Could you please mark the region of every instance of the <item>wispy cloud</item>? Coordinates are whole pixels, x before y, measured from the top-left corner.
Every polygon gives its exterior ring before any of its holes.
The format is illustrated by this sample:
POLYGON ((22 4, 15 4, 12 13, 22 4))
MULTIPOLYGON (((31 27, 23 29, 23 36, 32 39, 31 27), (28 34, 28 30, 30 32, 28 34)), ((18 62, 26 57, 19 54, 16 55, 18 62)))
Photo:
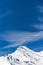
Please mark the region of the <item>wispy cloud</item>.
POLYGON ((6 55, 10 53, 9 52, 12 53, 11 52, 10 50, 5 51, 7 50, 1 50, 0 52, 0 56, 6 55), (8 51, 8 52, 7 52, 7 51, 8 51))
POLYGON ((42 13, 43 13, 43 6, 37 6, 37 10, 42 13))
POLYGON ((39 32, 32 32, 34 33, 30 32, 16 32, 12 31, 14 32, 9 32, 2 35, 1 35, 3 39, 9 41, 10 42, 14 42, 12 44, 4 47, 4 48, 15 47, 23 44, 27 42, 30 42, 38 40, 42 38, 43 38, 43 31, 39 32))
MULTIPOLYGON (((9 32, 5 32, 5 33, 0 35, 2 38, 2 39, 6 40, 10 42, 12 42, 12 44, 6 46, 3 48, 15 47, 23 44, 27 42, 30 42, 39 40, 43 38, 43 31, 37 32, 26 32, 14 31, 7 31, 9 32)), ((43 24, 38 24, 36 25, 37 24, 33 25, 33 27, 39 29, 39 30, 43 30, 43 24)), ((8 15, 8 12, 6 12, 6 13, 0 16, 0 17, 4 17, 4 16, 8 15)), ((38 17, 38 20, 42 22, 43 22, 43 16, 42 18, 38 17)), ((43 13, 43 6, 42 8, 40 7, 39 8, 40 10, 38 11, 43 13)), ((10 12, 9 11, 9 13, 10 13, 10 12)))
POLYGON ((43 6, 37 6, 37 11, 40 12, 38 13, 42 15, 42 16, 38 16, 38 20, 41 22, 43 22, 43 10, 43 6))
POLYGON ((33 27, 39 30, 43 30, 43 24, 39 24, 35 25, 32 25, 33 27))
POLYGON ((1 56, 7 54, 7 51, 0 51, 0 54, 1 56))
POLYGON ((37 19, 40 23, 32 25, 33 27, 39 30, 43 31, 43 6, 38 5, 36 8, 37 12, 39 12, 38 16, 37 15, 37 19), (40 13, 41 15, 40 17, 39 15, 40 13))
POLYGON ((41 22, 43 22, 43 17, 39 17, 38 20, 41 22))

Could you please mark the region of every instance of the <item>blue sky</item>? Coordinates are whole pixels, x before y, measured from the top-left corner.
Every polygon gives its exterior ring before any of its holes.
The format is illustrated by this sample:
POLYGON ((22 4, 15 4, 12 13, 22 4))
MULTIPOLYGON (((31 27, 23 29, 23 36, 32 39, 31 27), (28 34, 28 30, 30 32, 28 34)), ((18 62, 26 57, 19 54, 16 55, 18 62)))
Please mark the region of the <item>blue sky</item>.
POLYGON ((0 3, 0 55, 2 55, 6 54, 11 53, 16 50, 17 47, 23 45, 24 45, 32 49, 33 50, 38 51, 43 50, 43 1, 41 0, 3 0, 5 1, 1 0, 0 3))

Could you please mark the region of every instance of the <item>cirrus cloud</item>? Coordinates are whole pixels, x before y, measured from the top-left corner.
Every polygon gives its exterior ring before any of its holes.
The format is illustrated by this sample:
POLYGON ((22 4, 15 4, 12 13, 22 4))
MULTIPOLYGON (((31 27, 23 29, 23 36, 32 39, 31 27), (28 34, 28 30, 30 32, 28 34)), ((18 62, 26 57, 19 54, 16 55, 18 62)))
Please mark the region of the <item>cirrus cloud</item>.
POLYGON ((43 30, 43 24, 39 24, 35 25, 32 25, 33 27, 39 30, 43 30))
POLYGON ((43 13, 43 6, 37 6, 37 10, 41 13, 43 13))
POLYGON ((30 32, 19 32, 15 31, 17 32, 13 31, 11 32, 12 31, 5 33, 0 36, 5 40, 10 41, 8 42, 12 42, 13 43, 4 47, 5 48, 14 47, 19 46, 27 42, 30 42, 39 40, 43 38, 43 31, 37 32, 32 32, 34 33, 30 32))

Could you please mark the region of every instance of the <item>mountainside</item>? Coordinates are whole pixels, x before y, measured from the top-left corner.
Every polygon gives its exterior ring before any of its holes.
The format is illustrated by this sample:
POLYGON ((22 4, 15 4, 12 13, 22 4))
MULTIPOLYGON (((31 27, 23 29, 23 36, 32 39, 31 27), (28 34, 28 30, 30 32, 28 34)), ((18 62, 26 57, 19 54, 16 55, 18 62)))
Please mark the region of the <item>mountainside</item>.
POLYGON ((10 54, 9 54, 5 56, 0 57, 0 65, 43 65, 43 51, 39 52, 35 52, 31 50, 24 46, 22 46, 18 48, 17 49, 14 53, 10 54))

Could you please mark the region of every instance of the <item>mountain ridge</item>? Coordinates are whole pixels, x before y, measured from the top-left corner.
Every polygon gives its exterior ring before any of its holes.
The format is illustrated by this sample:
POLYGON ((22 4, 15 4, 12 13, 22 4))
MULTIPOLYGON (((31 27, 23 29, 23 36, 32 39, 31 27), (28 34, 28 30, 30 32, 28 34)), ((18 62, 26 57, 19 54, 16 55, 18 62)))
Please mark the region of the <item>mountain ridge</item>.
POLYGON ((39 52, 35 52, 31 50, 25 46, 19 46, 21 47, 17 48, 17 50, 11 54, 9 54, 5 56, 1 56, 0 59, 0 65, 4 65, 2 64, 7 65, 43 65, 43 51, 39 52))

